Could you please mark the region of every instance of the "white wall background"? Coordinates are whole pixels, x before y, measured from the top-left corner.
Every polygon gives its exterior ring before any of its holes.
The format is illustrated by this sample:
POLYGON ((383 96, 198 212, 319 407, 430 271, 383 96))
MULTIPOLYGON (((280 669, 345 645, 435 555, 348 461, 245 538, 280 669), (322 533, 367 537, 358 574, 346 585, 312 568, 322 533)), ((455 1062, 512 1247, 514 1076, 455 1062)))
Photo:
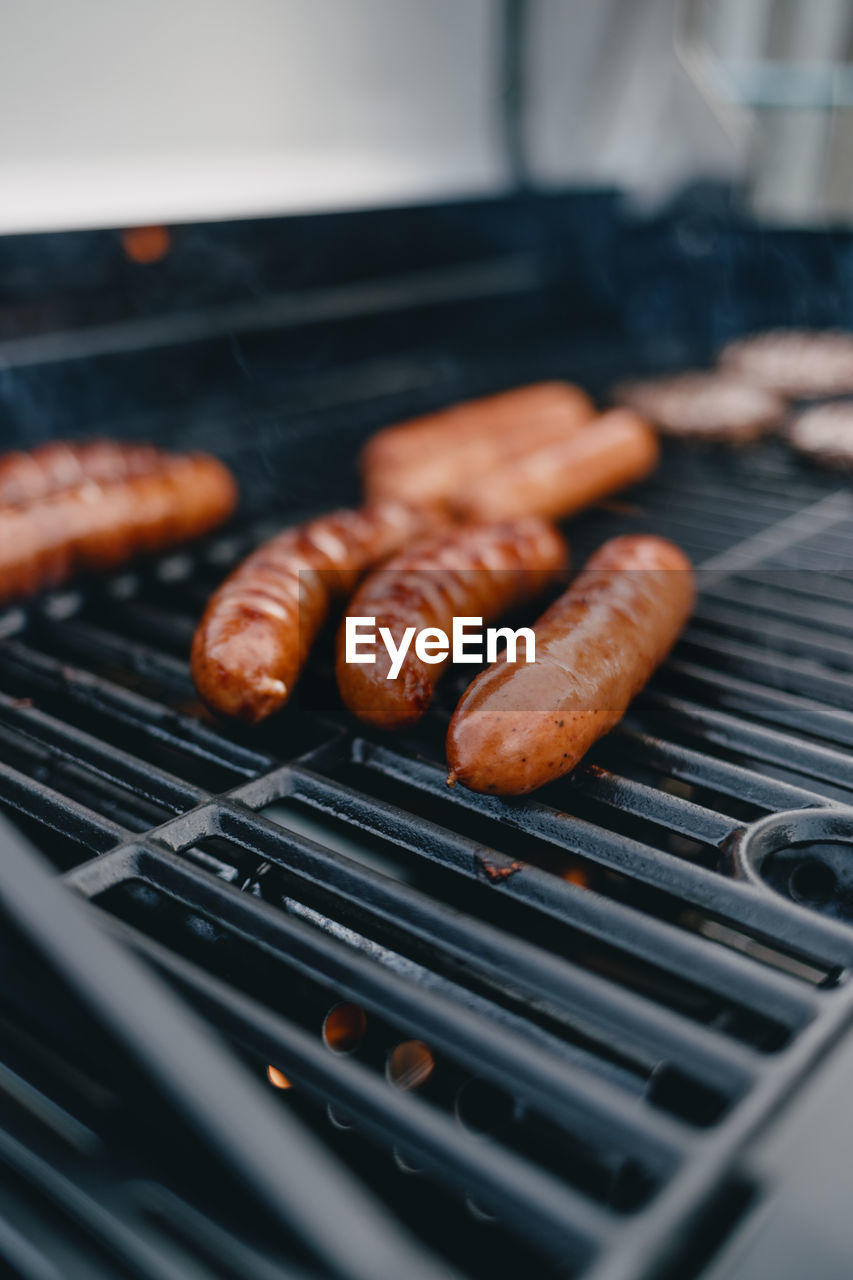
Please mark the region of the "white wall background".
POLYGON ((0 0, 0 228, 113 224, 410 200, 493 189, 503 179, 501 152, 494 123, 495 67, 493 0, 143 0, 0 0))
MULTIPOLYGON (((500 125, 499 0, 0 0, 0 231, 155 222, 396 203, 499 191, 507 180, 500 125)), ((680 68, 673 49, 674 0, 530 0, 531 36, 528 71, 532 88, 528 140, 536 174, 544 183, 614 181, 652 192, 703 169, 723 170, 733 162, 730 145, 680 68)))

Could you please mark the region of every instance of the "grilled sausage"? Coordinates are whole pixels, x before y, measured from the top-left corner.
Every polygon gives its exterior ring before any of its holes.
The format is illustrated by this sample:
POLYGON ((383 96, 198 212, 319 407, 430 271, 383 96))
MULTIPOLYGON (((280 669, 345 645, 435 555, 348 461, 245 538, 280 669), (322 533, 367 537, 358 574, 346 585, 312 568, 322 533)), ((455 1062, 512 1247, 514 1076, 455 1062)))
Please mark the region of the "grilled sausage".
MULTIPOLYGON (((538 595, 567 564, 568 550, 560 533, 549 523, 533 518, 481 526, 459 527, 424 537, 370 575, 356 592, 347 610, 348 616, 375 618, 375 628, 387 627, 398 647, 407 629, 438 628, 449 635, 455 617, 479 617, 487 624, 511 606, 538 595)), ((416 723, 428 709, 435 686, 450 660, 424 662, 411 644, 395 679, 388 678, 391 662, 387 647, 378 645, 375 664, 347 663, 345 652, 345 625, 338 635, 337 683, 345 706, 363 721, 382 730, 399 729, 416 723)))
POLYGON ((422 519, 401 505, 387 505, 334 513, 282 533, 258 548, 230 575, 211 598, 193 640, 191 663, 193 679, 203 700, 215 713, 257 723, 281 708, 288 699, 313 642, 325 621, 331 601, 350 592, 364 571, 399 549, 422 525, 422 519))
POLYGON ((532 515, 555 519, 568 517, 596 501, 644 478, 655 468, 659 459, 659 447, 656 434, 642 418, 630 410, 618 409, 606 413, 567 438, 555 443, 549 443, 489 473, 481 475, 455 497, 452 505, 456 514, 467 519, 481 521, 532 515))
POLYGON ((140 552, 158 552, 212 530, 231 514, 236 504, 237 488, 229 471, 214 457, 195 455, 162 455, 156 470, 107 482, 92 481, 55 492, 24 505, 0 508, 0 601, 31 595, 44 588, 60 585, 78 570, 111 570, 140 552))
POLYGON ((450 786, 459 780, 472 790, 500 794, 527 794, 573 769, 593 743, 620 720, 628 706, 675 643, 692 610, 695 583, 689 562, 677 546, 653 536, 613 538, 594 554, 570 588, 549 608, 535 626, 537 660, 533 663, 497 661, 471 683, 452 717, 447 738, 450 786))
POLYGON ((413 505, 440 505, 465 488, 470 481, 529 449, 571 435, 594 416, 595 410, 590 398, 580 388, 564 383, 541 383, 465 403, 377 432, 364 447, 361 460, 365 490, 370 501, 397 500, 413 505))
POLYGON ((38 500, 60 490, 72 488, 89 481, 109 482, 152 471, 161 466, 166 455, 159 449, 149 445, 97 439, 86 441, 54 442, 40 446, 28 452, 15 451, 0 455, 0 506, 24 504, 38 500))

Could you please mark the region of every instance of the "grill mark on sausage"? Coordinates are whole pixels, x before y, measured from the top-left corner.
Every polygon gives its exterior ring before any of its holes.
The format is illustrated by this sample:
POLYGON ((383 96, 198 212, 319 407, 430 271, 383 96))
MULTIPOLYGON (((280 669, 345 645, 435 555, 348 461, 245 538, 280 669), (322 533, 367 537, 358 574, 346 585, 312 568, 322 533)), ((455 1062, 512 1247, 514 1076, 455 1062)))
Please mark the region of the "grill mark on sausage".
POLYGON ((340 511, 281 533, 248 556, 212 595, 192 642, 191 671, 198 691, 207 706, 218 714, 257 723, 280 709, 289 698, 312 645, 325 620, 333 600, 351 592, 362 573, 391 554, 423 526, 423 517, 391 503, 375 507, 340 511))
MULTIPOLYGON (((363 583, 348 606, 347 615, 374 617, 376 628, 388 627, 398 647, 407 628, 414 627, 416 632, 432 626, 450 634, 455 616, 475 616, 487 623, 511 607, 539 594, 565 567, 568 552, 560 533, 548 523, 533 517, 481 526, 461 526, 427 538, 403 552, 363 583)), ((339 631, 336 673, 341 697, 350 711, 366 723, 381 729, 396 729, 416 723, 426 711, 449 659, 442 663, 424 663, 410 646, 396 680, 387 679, 390 662, 387 652, 380 650, 373 665, 346 663, 345 626, 339 631)))
POLYGON ((109 481, 85 480, 81 485, 53 491, 24 505, 0 506, 0 601, 31 595, 45 588, 58 586, 76 572, 112 570, 139 553, 157 553, 209 531, 228 518, 236 505, 237 491, 234 479, 219 460, 202 454, 186 455, 161 454, 155 468, 109 481))

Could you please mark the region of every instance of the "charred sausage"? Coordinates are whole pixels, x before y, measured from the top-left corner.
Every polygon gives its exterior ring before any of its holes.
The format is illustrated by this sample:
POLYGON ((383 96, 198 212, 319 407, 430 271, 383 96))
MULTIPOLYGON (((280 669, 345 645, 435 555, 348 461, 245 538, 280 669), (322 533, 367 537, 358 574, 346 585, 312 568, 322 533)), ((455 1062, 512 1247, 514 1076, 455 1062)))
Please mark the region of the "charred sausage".
POLYGON ((560 441, 547 444, 479 477, 456 495, 452 504, 456 514, 467 519, 483 521, 532 515, 555 519, 568 517, 596 501, 644 478, 655 468, 659 459, 659 446, 656 434, 645 420, 631 410, 617 409, 602 415, 575 433, 560 441))
POLYGON ((113 569, 140 552, 159 552, 211 530, 226 519, 236 506, 237 489, 231 473, 214 457, 198 455, 162 455, 156 469, 108 482, 93 481, 59 490, 27 504, 0 508, 0 601, 33 594, 42 589, 62 584, 76 571, 113 569))
POLYGON ((378 432, 366 443, 361 460, 365 490, 370 501, 394 500, 427 506, 444 504, 473 480, 528 449, 569 436, 594 416, 594 406, 584 391, 568 383, 543 383, 464 403, 378 432))
MULTIPOLYGON (((536 596, 567 565, 567 546, 554 526, 535 518, 479 526, 459 527, 424 537, 369 576, 353 596, 347 611, 348 616, 375 618, 375 629, 388 628, 398 649, 408 629, 437 628, 449 635, 455 617, 477 617, 489 623, 510 607, 536 596)), ((397 676, 389 678, 391 659, 387 646, 379 646, 372 664, 347 662, 344 624, 338 636, 337 683, 345 706, 367 724, 384 730, 399 729, 416 723, 429 707, 435 686, 447 665, 449 654, 441 661, 423 661, 410 641, 397 676)))
POLYGON ((191 665, 194 682, 204 702, 217 714, 257 723, 281 708, 289 697, 314 640, 327 615, 331 600, 349 594, 364 571, 399 549, 422 525, 421 518, 402 506, 390 504, 334 513, 281 533, 252 553, 226 580, 211 598, 193 639, 191 665))
POLYGON ((97 439, 85 441, 55 442, 39 446, 30 451, 15 451, 0 455, 0 506, 24 504, 38 500, 60 490, 76 487, 88 481, 101 482, 114 481, 156 470, 163 462, 165 455, 162 450, 150 445, 97 439))
POLYGON ((548 609, 535 626, 536 658, 534 664, 497 662, 475 679, 463 696, 450 723, 447 740, 450 786, 458 780, 473 790, 498 794, 527 794, 573 769, 593 743, 620 720, 628 706, 675 643, 692 610, 695 584, 689 562, 677 546, 653 536, 613 538, 594 554, 570 588, 548 609))

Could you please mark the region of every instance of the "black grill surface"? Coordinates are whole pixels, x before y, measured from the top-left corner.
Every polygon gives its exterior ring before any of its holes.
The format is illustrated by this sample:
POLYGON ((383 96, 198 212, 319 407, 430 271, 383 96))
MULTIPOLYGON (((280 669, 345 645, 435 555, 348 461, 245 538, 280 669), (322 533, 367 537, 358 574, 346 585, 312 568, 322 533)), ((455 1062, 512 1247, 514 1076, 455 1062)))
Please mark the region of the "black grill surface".
MULTIPOLYGON (((407 737, 373 738, 337 712, 322 655, 294 709, 255 735, 216 726, 197 705, 185 659, 194 621, 207 593, 258 531, 245 529, 86 591, 63 593, 6 615, 0 657, 0 787, 4 804, 53 860, 67 882, 99 904, 130 943, 164 970, 263 1075, 271 1063, 293 1083, 280 1102, 303 1113, 414 1227, 471 1275, 490 1274, 498 1257, 558 1274, 643 1275, 701 1219, 711 1245, 749 1190, 736 1182, 737 1153, 838 1033, 851 1014, 850 870, 853 714, 853 502, 844 484, 796 468, 778 444, 738 457, 670 452, 659 478, 569 527, 576 559, 615 531, 651 529, 679 540, 700 568, 701 602, 681 644, 627 717, 570 779, 523 801, 503 801, 445 787, 441 739, 460 684, 450 677, 427 724, 407 737), (408 1039, 428 1045, 436 1066, 423 1087, 404 1090, 386 1080, 389 1053, 408 1039), (320 1039, 326 1013, 343 1002, 365 1011, 365 1036, 351 1055, 333 1054, 320 1039), (790 825, 766 854, 768 814, 790 825), (815 824, 798 844, 796 817, 805 810, 815 824)), ((110 1191, 123 1230, 142 1231, 151 1185, 121 1180, 110 1191)), ((13 1150, 0 1155, 22 1177, 13 1150)))

